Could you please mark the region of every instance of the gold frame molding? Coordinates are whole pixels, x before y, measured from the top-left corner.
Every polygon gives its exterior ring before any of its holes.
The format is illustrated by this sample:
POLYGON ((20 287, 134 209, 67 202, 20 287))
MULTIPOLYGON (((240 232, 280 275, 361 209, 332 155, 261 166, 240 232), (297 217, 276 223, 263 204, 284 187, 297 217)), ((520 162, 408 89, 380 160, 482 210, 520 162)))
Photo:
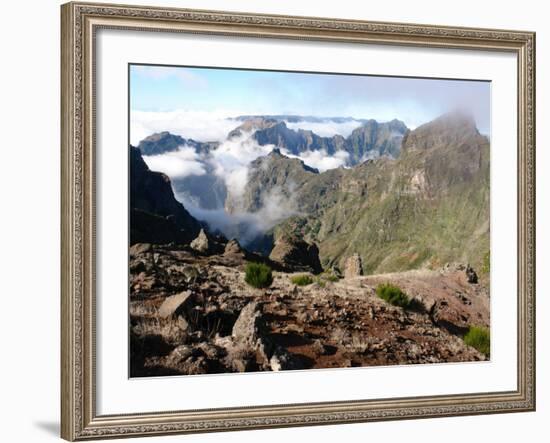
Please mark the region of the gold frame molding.
POLYGON ((372 22, 349 20, 119 5, 72 2, 61 6, 61 65, 62 88, 61 105, 61 247, 61 319, 61 436, 70 441, 90 439, 344 423, 526 411, 535 411, 535 34, 531 32, 372 22), (517 55, 518 67, 518 381, 516 391, 422 397, 267 406, 98 416, 95 407, 95 223, 94 118, 95 114, 94 33, 101 28, 276 38, 453 48, 511 52, 517 55))

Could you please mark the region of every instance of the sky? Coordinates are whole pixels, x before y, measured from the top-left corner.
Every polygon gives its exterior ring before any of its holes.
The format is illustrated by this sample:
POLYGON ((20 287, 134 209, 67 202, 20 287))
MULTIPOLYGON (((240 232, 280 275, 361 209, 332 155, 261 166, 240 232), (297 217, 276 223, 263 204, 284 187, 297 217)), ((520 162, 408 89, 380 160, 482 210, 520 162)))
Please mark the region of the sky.
POLYGON ((180 113, 192 113, 196 115, 215 115, 219 117, 233 117, 245 114, 279 114, 310 115, 322 117, 338 117, 373 118, 379 121, 386 121, 396 118, 405 122, 408 127, 414 128, 433 119, 446 112, 458 109, 470 111, 475 119, 479 130, 488 136, 490 132, 490 82, 480 81, 429 79, 359 75, 319 74, 273 71, 255 71, 228 69, 130 65, 130 107, 132 111, 152 118, 180 113))

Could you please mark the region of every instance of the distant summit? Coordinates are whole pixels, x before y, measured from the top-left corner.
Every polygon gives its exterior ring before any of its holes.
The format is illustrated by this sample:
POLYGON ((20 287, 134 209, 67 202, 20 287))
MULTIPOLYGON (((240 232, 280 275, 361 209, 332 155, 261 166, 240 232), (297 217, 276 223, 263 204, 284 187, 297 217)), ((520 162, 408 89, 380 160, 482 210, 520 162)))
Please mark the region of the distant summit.
POLYGON ((147 137, 140 142, 137 147, 140 150, 141 154, 146 156, 159 155, 169 152, 173 152, 184 146, 188 146, 193 148, 198 152, 207 152, 218 146, 218 142, 199 142, 192 139, 186 139, 178 135, 174 135, 167 131, 162 131, 164 132, 155 133, 147 137))

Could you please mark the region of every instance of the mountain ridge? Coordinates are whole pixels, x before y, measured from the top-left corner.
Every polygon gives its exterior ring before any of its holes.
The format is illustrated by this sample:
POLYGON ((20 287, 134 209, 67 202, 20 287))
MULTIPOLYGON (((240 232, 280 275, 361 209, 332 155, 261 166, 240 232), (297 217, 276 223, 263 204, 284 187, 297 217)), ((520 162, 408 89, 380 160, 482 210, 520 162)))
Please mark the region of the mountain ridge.
MULTIPOLYGON (((276 168, 286 171, 283 181, 264 160, 260 171, 251 168, 245 195, 253 195, 252 202, 260 201, 275 188, 285 195, 292 194, 285 187, 286 183, 296 183, 293 193, 295 204, 304 215, 291 217, 274 228, 274 238, 284 234, 296 235, 318 244, 324 267, 342 266, 346 257, 359 251, 368 272, 399 271, 423 266, 432 267, 442 266, 446 261, 465 261, 480 266, 489 248, 489 141, 474 128, 458 118, 452 125, 453 114, 409 132, 404 150, 398 159, 382 158, 366 161, 350 169, 334 169, 312 176, 294 168, 284 168, 284 159, 278 158, 276 168)), ((242 210, 255 210, 252 204, 242 210)))

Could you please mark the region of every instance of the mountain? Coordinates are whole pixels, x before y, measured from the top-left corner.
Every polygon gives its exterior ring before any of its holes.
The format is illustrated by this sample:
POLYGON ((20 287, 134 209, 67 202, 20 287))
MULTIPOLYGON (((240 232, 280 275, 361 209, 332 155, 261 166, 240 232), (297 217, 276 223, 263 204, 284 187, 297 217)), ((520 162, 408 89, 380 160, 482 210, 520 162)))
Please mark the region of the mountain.
MULTIPOLYGON (((333 155, 336 151, 346 151, 350 154, 349 163, 354 165, 366 159, 386 155, 396 158, 399 154, 403 137, 407 130, 406 124, 398 120, 393 120, 389 122, 380 123, 374 120, 364 120, 362 124, 357 128, 346 138, 338 134, 331 137, 322 137, 309 130, 300 129, 296 130, 289 129, 283 120, 258 130, 254 134, 255 140, 261 145, 271 144, 287 150, 295 156, 305 151, 325 150, 329 155, 333 155)), ((268 120, 272 123, 276 120, 268 120)))
POLYGON ((400 156, 396 159, 385 157, 366 161, 350 169, 338 168, 318 174, 301 171, 294 166, 294 160, 279 155, 257 160, 251 168, 245 194, 249 196, 243 209, 254 210, 256 202, 268 199, 275 189, 282 195, 292 195, 295 206, 299 212, 274 228, 275 239, 282 235, 294 235, 319 245, 321 261, 324 267, 341 266, 347 257, 359 252, 366 273, 396 271, 424 267, 436 268, 450 261, 465 261, 480 266, 489 249, 489 140, 479 133, 472 118, 459 113, 450 113, 405 134, 400 156))
POLYGON ((300 129, 296 131, 288 128, 285 122, 280 122, 267 128, 258 130, 254 134, 254 139, 261 145, 266 145, 271 144, 277 147, 286 149, 290 152, 295 155, 305 151, 326 150, 329 155, 333 155, 338 150, 344 149, 344 145, 345 139, 340 135, 336 135, 332 137, 321 137, 309 130, 300 129))
POLYGON ((137 145, 142 155, 148 156, 155 155, 159 155, 164 153, 177 151, 181 146, 189 146, 194 148, 197 153, 209 152, 211 149, 215 149, 219 143, 215 142, 199 142, 192 139, 185 139, 181 136, 172 134, 166 131, 155 133, 145 138, 137 145))
POLYGON ((275 119, 264 117, 250 117, 243 120, 241 119, 237 119, 243 121, 243 123, 229 133, 227 138, 230 139, 243 135, 243 133, 252 132, 259 130, 270 128, 279 122, 275 119))
POLYGON ((175 199, 169 178, 163 173, 151 171, 143 160, 139 149, 130 145, 130 194, 131 224, 130 243, 134 244, 139 242, 156 243, 187 243, 193 240, 198 234, 202 225, 175 199))
POLYGON ((408 130, 405 124, 401 121, 395 119, 389 122, 381 123, 371 119, 367 121, 361 126, 355 129, 346 140, 346 149, 350 154, 351 158, 360 161, 369 158, 386 155, 396 158, 399 156, 403 137, 408 130))
POLYGON ((229 213, 244 212, 255 212, 266 206, 267 199, 275 197, 275 193, 286 201, 291 200, 296 191, 314 176, 318 175, 319 171, 306 165, 301 160, 294 158, 289 158, 281 154, 280 149, 275 149, 268 155, 255 160, 249 165, 247 185, 242 195, 237 199, 229 194, 224 207, 229 213))

